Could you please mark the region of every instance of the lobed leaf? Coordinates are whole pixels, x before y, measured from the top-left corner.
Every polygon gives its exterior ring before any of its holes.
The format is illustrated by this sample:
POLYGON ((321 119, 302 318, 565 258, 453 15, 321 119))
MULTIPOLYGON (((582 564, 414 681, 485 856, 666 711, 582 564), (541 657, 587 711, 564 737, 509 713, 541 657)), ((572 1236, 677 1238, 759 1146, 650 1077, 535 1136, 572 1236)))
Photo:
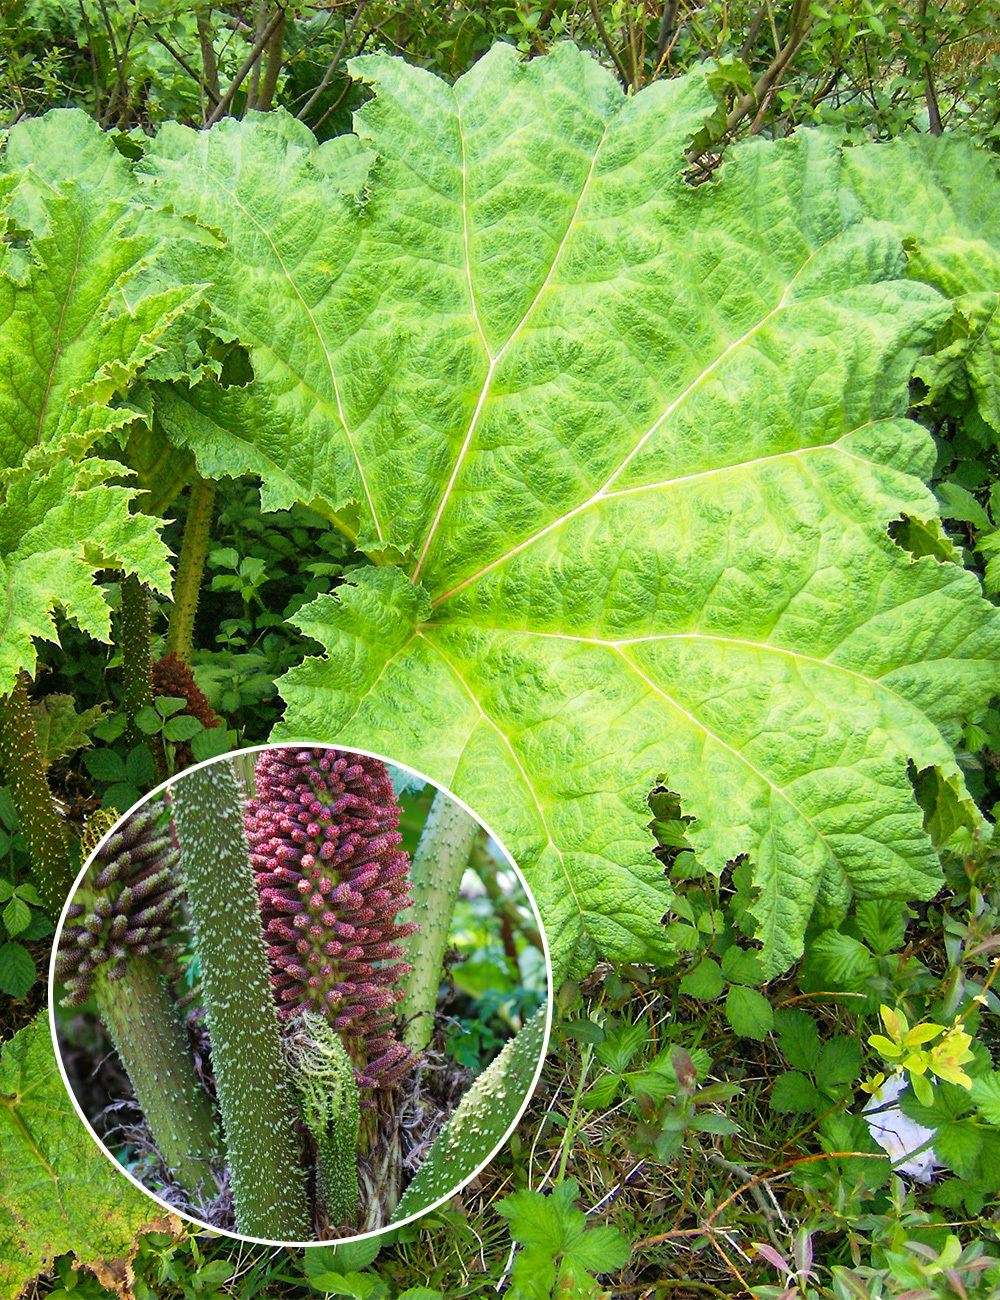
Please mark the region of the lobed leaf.
POLYGON ((5 1296, 16 1296, 24 1284, 51 1265, 56 1256, 73 1251, 111 1289, 125 1295, 138 1234, 145 1231, 177 1231, 181 1222, 168 1214, 156 1213, 148 1198, 119 1174, 111 1173, 106 1157, 82 1130, 62 1082, 53 1053, 46 1015, 42 1015, 18 1032, 4 1048, 0 1064, 0 1143, 3 1149, 3 1177, 0 1181, 0 1289, 5 1296))
POLYGON ((1000 439, 1000 217, 996 196, 999 174, 996 157, 961 136, 948 131, 940 136, 912 133, 890 143, 853 148, 846 152, 846 173, 866 213, 892 224, 907 244, 909 275, 933 286, 953 300, 954 312, 933 356, 922 361, 918 372, 934 394, 947 387, 961 391, 969 385, 979 413, 996 438, 1000 439))
POLYGON ((4 217, 16 237, 4 245, 0 269, 0 494, 4 516, 0 532, 0 572, 5 592, 0 648, 0 696, 9 690, 19 670, 35 667, 34 637, 54 638, 52 611, 60 606, 91 635, 109 641, 109 612, 92 576, 101 567, 127 568, 162 592, 170 591, 167 552, 153 520, 129 512, 135 491, 115 483, 128 473, 123 465, 100 454, 97 444, 124 442, 135 427, 149 428, 151 412, 129 402, 129 393, 142 370, 170 346, 171 333, 198 296, 191 286, 164 281, 155 264, 164 244, 142 205, 129 167, 106 135, 82 112, 69 109, 18 124, 9 132, 0 180, 4 217))
POLYGON ((823 132, 735 148, 716 181, 693 189, 684 181, 684 146, 713 104, 703 70, 624 97, 608 73, 570 45, 527 63, 499 45, 452 86, 391 57, 369 56, 351 65, 375 93, 355 117, 356 134, 320 145, 282 114, 222 123, 208 133, 165 127, 141 166, 157 199, 216 233, 228 252, 220 267, 203 266, 215 329, 248 345, 255 377, 247 387, 158 388, 156 407, 172 439, 192 449, 202 474, 259 472, 266 508, 303 501, 335 521, 376 562, 299 612, 295 622, 327 650, 281 679, 288 710, 280 736, 319 736, 392 754, 456 791, 498 831, 526 873, 544 917, 558 974, 585 972, 596 959, 659 960, 671 952, 660 921, 671 897, 647 834, 647 794, 662 772, 692 822, 685 835, 711 871, 749 853, 765 976, 783 970, 801 953, 806 923, 834 924, 858 897, 929 897, 940 873, 907 772, 909 763, 965 790, 945 731, 994 691, 1000 627, 973 574, 931 555, 913 558, 886 531, 901 515, 936 536, 932 439, 906 416, 909 375, 953 312, 938 290, 907 278, 902 243, 892 227, 863 218, 846 196, 840 151, 823 132))

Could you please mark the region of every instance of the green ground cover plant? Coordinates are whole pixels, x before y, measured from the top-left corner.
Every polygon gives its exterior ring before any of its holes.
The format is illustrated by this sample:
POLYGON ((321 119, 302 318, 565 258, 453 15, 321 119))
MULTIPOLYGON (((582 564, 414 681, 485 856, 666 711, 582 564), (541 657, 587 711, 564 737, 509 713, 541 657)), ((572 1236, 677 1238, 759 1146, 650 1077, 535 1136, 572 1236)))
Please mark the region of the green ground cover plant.
MULTIPOLYGON (((980 3, 610 4, 183 8, 159 4, 66 6, 22 3, 20 36, 0 78, 9 113, 1 177, 3 517, 0 532, 9 613, 0 630, 0 801, 4 1108, 18 1179, 47 1190, 82 1136, 58 1105, 43 1124, 30 1098, 54 1082, 34 1016, 54 913, 80 861, 81 839, 164 777, 237 744, 297 736, 388 752, 449 785, 504 838, 536 891, 561 986, 557 1029, 539 1094, 504 1154, 459 1199, 366 1252, 246 1253, 168 1222, 145 1234, 126 1191, 98 1241, 73 1187, 28 1241, 17 1181, 0 1191, 0 1245, 10 1290, 45 1269, 36 1293, 382 1295, 883 1297, 993 1295, 997 1287, 997 769, 998 204, 995 6, 980 3)), ((457 1000, 450 1054, 499 1041, 523 1009, 506 986, 485 1015, 477 966, 443 953, 457 1000)), ((495 963, 532 922, 515 909, 495 963)))

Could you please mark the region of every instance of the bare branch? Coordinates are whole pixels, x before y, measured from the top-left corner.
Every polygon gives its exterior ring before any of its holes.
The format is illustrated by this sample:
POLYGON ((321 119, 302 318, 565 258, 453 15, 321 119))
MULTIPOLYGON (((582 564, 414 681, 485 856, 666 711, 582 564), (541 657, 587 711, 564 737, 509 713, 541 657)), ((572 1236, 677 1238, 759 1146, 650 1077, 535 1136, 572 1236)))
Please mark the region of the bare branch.
POLYGON ((240 86, 256 63, 262 51, 270 39, 276 27, 284 21, 284 9, 280 6, 263 33, 255 42, 250 52, 209 119, 205 126, 211 127, 227 113, 240 86))
POLYGON ((342 39, 320 82, 301 110, 296 115, 299 120, 304 120, 309 111, 325 90, 340 63, 349 41, 359 21, 368 0, 359 0, 349 24, 347 25, 342 39))

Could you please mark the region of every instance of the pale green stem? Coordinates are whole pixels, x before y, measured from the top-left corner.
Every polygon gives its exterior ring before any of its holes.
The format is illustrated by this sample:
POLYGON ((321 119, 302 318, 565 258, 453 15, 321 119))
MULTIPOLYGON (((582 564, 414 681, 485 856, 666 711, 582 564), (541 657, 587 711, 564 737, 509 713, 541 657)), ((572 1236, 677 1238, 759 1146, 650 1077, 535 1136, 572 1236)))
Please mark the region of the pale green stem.
POLYGON ((417 1052, 423 1050, 431 1039, 443 958, 449 937, 452 917, 460 885, 479 828, 474 820, 446 794, 438 791, 433 802, 411 868, 411 893, 414 903, 406 915, 419 923, 421 929, 410 937, 407 958, 414 968, 406 981, 406 997, 400 1007, 400 1015, 407 1021, 402 1040, 417 1052))

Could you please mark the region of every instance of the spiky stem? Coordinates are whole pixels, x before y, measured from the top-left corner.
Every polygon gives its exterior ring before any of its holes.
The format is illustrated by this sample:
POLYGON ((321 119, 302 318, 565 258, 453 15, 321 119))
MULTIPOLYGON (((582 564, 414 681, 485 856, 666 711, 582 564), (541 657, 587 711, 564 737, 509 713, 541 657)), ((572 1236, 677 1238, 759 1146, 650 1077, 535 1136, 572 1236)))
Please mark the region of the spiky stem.
POLYGON ((193 640, 193 629, 209 541, 209 535, 217 483, 194 475, 192 482, 182 543, 173 588, 173 605, 169 619, 166 646, 167 653, 173 652, 186 661, 190 656, 193 640))
POLYGON ((491 1157, 512 1126, 527 1096, 545 1044, 548 1010, 544 1007, 526 1022, 495 1059, 476 1079, 439 1133, 392 1215, 394 1223, 428 1208, 442 1197, 450 1195, 491 1157))
MULTIPOLYGON (((123 686, 123 701, 126 718, 126 736, 131 746, 148 740, 135 724, 135 718, 139 711, 152 704, 152 687, 149 595, 135 574, 123 574, 121 581, 121 604, 118 622, 118 641, 122 656, 123 686)), ((151 745, 158 782, 166 776, 162 746, 151 745)))
POLYGON ((190 772, 173 786, 175 823, 183 855, 188 894, 233 1188, 237 1226, 241 1233, 273 1240, 302 1241, 311 1236, 301 1152, 294 1134, 294 1107, 286 1081, 281 1039, 253 877, 242 827, 242 809, 236 779, 228 764, 221 762, 190 772))
POLYGON ((433 801, 411 868, 412 916, 420 925, 420 933, 411 940, 408 958, 413 967, 406 984, 406 995, 400 1011, 407 1022, 402 1040, 415 1051, 422 1051, 431 1039, 444 952, 448 941, 452 916, 462 877, 468 863, 478 829, 476 822, 457 804, 441 791, 433 801))
POLYGON ((53 919, 61 909, 73 879, 73 871, 63 826, 54 808, 37 739, 37 731, 27 695, 27 676, 22 672, 13 691, 0 703, 0 762, 28 849, 34 879, 53 919))
POLYGON ((218 1150, 218 1135, 208 1098, 198 1083, 188 1043, 176 1007, 159 964, 151 957, 128 957, 122 978, 114 979, 107 963, 94 973, 93 990, 104 1021, 134 1089, 135 1095, 163 1161, 187 1191, 195 1196, 212 1182, 210 1159, 218 1150))

